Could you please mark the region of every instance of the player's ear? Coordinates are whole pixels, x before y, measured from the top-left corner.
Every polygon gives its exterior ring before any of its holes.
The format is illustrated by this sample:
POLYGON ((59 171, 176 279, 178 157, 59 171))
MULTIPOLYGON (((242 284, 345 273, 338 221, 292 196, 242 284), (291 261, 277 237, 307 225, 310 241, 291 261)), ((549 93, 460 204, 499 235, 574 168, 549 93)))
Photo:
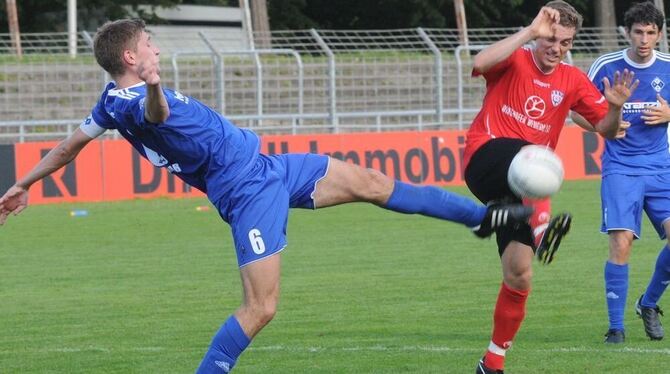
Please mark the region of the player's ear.
POLYGON ((131 50, 128 49, 124 50, 122 54, 122 58, 124 65, 130 65, 132 66, 136 64, 135 53, 131 50))

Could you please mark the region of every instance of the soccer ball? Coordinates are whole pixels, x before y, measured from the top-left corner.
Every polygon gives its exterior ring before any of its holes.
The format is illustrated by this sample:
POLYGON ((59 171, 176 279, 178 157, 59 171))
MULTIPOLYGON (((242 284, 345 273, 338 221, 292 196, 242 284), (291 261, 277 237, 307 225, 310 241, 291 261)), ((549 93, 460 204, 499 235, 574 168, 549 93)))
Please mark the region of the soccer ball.
POLYGON ((509 186, 513 193, 521 198, 543 198, 548 197, 558 192, 562 183, 564 175, 564 171, 562 162, 558 156, 548 147, 536 145, 523 146, 515 156, 512 161, 509 168, 507 177, 509 186))

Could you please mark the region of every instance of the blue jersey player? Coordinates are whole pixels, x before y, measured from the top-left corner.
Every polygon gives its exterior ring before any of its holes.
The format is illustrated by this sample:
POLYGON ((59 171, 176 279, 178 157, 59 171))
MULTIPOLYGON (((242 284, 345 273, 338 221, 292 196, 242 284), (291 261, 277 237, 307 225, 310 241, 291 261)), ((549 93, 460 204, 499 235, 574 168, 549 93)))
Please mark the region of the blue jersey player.
POLYGON ((516 225, 529 219, 530 209, 519 205, 494 205, 486 207, 466 198, 435 187, 421 187, 394 181, 381 173, 322 155, 311 154, 261 155, 259 137, 251 131, 238 128, 219 114, 192 98, 160 86, 159 49, 154 46, 142 20, 120 20, 106 23, 98 30, 94 42, 94 52, 97 61, 115 80, 107 85, 91 115, 73 134, 59 144, 0 198, 0 224, 4 223, 10 213, 17 214, 27 206, 28 190, 31 185, 73 160, 84 146, 107 130, 115 129, 144 157, 158 167, 164 167, 189 184, 206 193, 224 221, 230 224, 240 270, 244 297, 242 305, 227 319, 216 333, 198 369, 198 373, 228 373, 251 340, 274 316, 279 296, 280 253, 286 245, 286 227, 289 208, 322 208, 357 201, 367 202, 401 213, 415 213, 460 223, 473 229, 479 237, 490 236, 495 229, 516 225))
MULTIPOLYGON (((602 161, 602 183, 601 188, 602 210, 602 231, 609 235, 609 257, 604 270, 606 299, 609 317, 609 328, 605 336, 605 343, 623 343, 625 339, 624 317, 628 288, 628 262, 633 240, 641 236, 641 218, 644 210, 661 239, 667 239, 670 232, 670 159, 668 129, 670 110, 666 101, 670 96, 670 55, 654 51, 655 47, 660 38, 665 19, 662 13, 650 2, 634 4, 625 14, 624 20, 631 46, 624 50, 603 55, 594 62, 589 72, 589 78, 602 90, 602 79, 616 71, 626 69, 633 71, 640 84, 623 108, 623 121, 628 122, 624 137, 606 140, 602 161)), ((663 339, 663 330, 658 317, 660 310, 656 304, 670 280, 670 248, 667 243, 659 253, 654 274, 646 291, 636 302, 636 311, 642 318, 646 333, 653 340, 663 339)))

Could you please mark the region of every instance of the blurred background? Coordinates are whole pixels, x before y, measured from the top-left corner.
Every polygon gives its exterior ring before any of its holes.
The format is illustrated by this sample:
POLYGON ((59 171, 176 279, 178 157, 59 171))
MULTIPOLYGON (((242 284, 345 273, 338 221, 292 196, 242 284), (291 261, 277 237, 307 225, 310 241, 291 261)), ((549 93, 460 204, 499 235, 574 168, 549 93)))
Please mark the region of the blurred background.
MULTIPOLYGON (((108 0, 5 0, 0 5, 0 144, 60 138, 72 131, 88 113, 108 78, 92 58, 92 37, 103 22, 123 17, 140 17, 146 20, 161 51, 163 79, 167 86, 184 92, 217 109, 239 125, 267 134, 332 133, 366 131, 464 129, 479 109, 484 90, 484 80, 471 78, 471 56, 481 48, 518 30, 531 21, 545 1, 541 0, 306 0, 150 0, 130 1, 108 0)), ((627 47, 622 15, 631 2, 622 0, 570 1, 584 16, 584 28, 579 32, 567 62, 586 70, 598 54, 627 47)), ((667 37, 658 48, 667 52, 667 37)), ((663 1, 655 0, 657 6, 664 7, 663 1)))

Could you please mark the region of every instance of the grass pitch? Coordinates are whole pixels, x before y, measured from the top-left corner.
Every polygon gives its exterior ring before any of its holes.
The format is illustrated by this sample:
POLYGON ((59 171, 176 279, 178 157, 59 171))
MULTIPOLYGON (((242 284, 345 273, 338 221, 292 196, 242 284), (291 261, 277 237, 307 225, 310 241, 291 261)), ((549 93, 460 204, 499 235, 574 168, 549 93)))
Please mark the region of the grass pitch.
MULTIPOLYGON (((0 373, 193 373, 216 329, 241 302, 240 283, 228 227, 213 210, 197 211, 196 206, 209 205, 204 199, 158 200, 111 203, 34 206, 0 228, 0 373), (69 217, 72 209, 88 209, 87 217, 69 217)), ((494 240, 480 240, 458 225, 422 217, 396 214, 361 203, 315 211, 292 210, 289 226, 289 245, 283 254, 282 295, 276 319, 258 336, 236 365, 236 373, 472 373, 489 342, 493 308, 500 282, 500 268, 494 240)), ((631 259, 631 283, 626 314, 627 342, 621 346, 606 346, 602 343, 607 324, 602 272, 607 253, 607 237, 598 233, 600 218, 599 182, 567 182, 554 201, 554 211, 566 210, 574 213, 573 229, 550 266, 537 265, 526 320, 506 360, 508 373, 611 373, 656 372, 667 370, 670 359, 669 340, 649 342, 633 310, 634 301, 645 288, 662 243, 646 220, 642 240, 636 241, 631 259)))

